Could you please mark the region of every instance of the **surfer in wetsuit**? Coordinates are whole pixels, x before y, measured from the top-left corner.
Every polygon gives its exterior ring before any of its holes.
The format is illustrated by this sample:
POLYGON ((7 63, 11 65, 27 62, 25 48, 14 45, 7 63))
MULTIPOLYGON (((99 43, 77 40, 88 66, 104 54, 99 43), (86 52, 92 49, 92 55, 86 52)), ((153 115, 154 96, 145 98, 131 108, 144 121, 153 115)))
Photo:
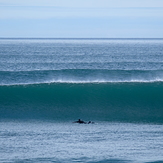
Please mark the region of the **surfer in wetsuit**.
POLYGON ((94 122, 90 121, 88 123, 79 119, 77 119, 79 120, 72 123, 74 123, 87 124, 94 124, 94 122))
POLYGON ((87 123, 81 120, 79 118, 78 121, 72 122, 75 123, 85 124, 87 123))

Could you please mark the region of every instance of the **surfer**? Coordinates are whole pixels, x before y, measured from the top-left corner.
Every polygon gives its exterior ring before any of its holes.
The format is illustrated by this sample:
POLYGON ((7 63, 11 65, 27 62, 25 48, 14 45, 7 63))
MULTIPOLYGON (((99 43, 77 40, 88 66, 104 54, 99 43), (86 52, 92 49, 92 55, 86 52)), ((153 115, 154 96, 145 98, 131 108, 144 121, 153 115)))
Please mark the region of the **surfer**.
POLYGON ((78 121, 72 122, 75 123, 85 124, 87 123, 81 120, 79 118, 78 121))
POLYGON ((88 123, 82 120, 78 119, 79 120, 72 123, 86 124, 94 124, 94 122, 90 121, 88 123))

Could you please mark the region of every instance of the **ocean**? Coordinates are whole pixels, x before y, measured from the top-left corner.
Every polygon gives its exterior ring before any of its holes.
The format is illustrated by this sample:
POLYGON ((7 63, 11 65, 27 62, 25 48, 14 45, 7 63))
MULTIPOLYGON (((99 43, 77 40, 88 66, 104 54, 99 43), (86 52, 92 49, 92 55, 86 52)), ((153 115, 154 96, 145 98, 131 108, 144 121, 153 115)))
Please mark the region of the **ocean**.
POLYGON ((163 39, 64 39, 18 38, 1 38, 0 41, 0 162, 11 163, 56 162, 63 162, 67 163, 71 162, 96 163, 124 163, 128 162, 135 163, 159 163, 163 162, 163 78, 163 39), (95 122, 88 124, 83 124, 71 123, 79 119, 95 122))

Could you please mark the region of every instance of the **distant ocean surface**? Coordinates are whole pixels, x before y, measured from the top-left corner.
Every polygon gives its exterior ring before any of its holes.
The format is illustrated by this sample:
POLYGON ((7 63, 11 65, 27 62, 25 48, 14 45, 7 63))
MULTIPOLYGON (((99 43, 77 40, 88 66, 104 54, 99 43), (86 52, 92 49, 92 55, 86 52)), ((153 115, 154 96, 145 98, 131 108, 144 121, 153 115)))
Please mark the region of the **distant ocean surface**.
POLYGON ((16 38, 6 39, 1 38, 0 41, 0 143, 0 162, 88 162, 107 162, 111 163, 136 162, 141 163, 148 162, 163 163, 163 142, 163 105, 163 39, 35 39, 20 39, 16 38), (96 124, 75 124, 71 122, 80 119, 87 121, 91 120, 96 124))

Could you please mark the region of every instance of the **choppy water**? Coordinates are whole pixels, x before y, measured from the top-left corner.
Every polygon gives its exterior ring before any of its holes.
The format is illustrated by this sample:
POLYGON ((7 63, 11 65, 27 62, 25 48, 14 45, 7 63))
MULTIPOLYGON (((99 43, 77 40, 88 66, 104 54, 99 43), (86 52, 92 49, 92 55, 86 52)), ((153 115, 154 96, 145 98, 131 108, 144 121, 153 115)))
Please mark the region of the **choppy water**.
POLYGON ((23 122, 17 121, 15 122, 0 122, 1 127, 0 132, 0 162, 21 162, 25 163, 42 162, 63 162, 67 163, 74 162, 93 163, 91 162, 101 163, 105 162, 114 163, 131 163, 129 162, 138 163, 161 162, 163 159, 162 151, 163 147, 163 126, 161 125, 138 124, 126 123, 112 123, 100 122, 93 124, 74 124, 70 122, 62 123, 37 121, 23 122))
POLYGON ((163 39, 0 39, 0 161, 3 162, 159 162, 163 161, 162 145, 163 101, 163 39), (79 118, 87 121, 91 120, 97 122, 94 124, 74 124, 71 122, 79 118))

